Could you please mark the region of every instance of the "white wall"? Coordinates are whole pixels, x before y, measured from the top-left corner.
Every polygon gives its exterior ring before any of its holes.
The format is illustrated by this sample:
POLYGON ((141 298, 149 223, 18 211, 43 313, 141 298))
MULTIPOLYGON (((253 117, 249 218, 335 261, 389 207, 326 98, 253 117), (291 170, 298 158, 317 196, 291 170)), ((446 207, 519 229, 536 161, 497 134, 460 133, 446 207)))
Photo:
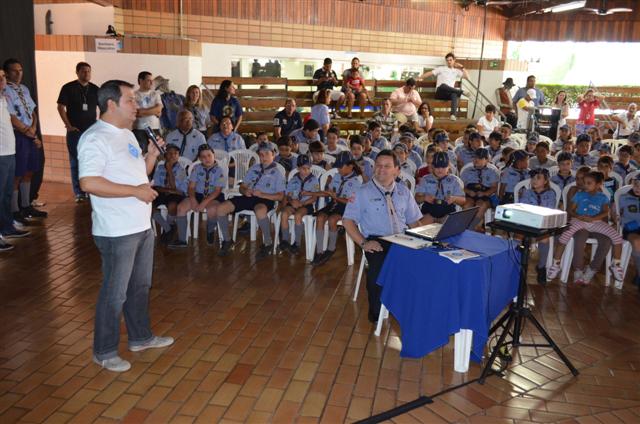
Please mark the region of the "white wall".
POLYGON ((92 3, 74 3, 72 4, 38 4, 34 5, 34 21, 36 34, 46 34, 45 17, 47 10, 51 10, 52 30, 52 34, 77 35, 104 35, 108 25, 113 25, 114 21, 114 6, 103 7, 92 3))
POLYGON ((201 80, 201 59, 185 56, 164 56, 137 54, 103 53, 87 52, 70 52, 36 51, 37 80, 39 101, 39 110, 43 134, 51 135, 65 135, 65 130, 57 112, 57 98, 62 85, 76 78, 75 71, 75 64, 80 61, 85 61, 92 65, 92 82, 98 85, 109 79, 121 79, 136 84, 138 72, 145 70, 152 72, 153 76, 161 75, 170 80, 170 88, 183 95, 190 84, 199 84, 201 80))

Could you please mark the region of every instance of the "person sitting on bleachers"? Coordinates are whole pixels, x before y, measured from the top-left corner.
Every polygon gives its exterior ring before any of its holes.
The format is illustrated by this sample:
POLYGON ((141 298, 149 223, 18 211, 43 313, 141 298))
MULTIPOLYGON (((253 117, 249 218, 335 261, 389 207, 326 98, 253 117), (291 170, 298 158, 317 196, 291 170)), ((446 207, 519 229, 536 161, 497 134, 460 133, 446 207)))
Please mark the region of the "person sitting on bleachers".
POLYGON ((220 234, 223 241, 217 256, 227 256, 233 246, 229 230, 229 215, 233 213, 248 210, 254 210, 259 227, 262 233, 263 243, 256 256, 257 261, 272 254, 273 245, 271 233, 271 224, 267 213, 274 208, 276 202, 283 199, 285 188, 285 177, 277 167, 274 161, 275 155, 268 144, 261 144, 258 148, 258 152, 260 163, 253 165, 248 171, 240 187, 241 196, 237 196, 225 201, 217 209, 217 220, 220 230, 220 234))
POLYGON ((285 197, 280 206, 281 214, 280 227, 281 241, 279 247, 280 252, 288 251, 293 255, 298 255, 304 231, 303 222, 304 216, 313 214, 315 210, 314 204, 318 197, 320 190, 320 186, 318 178, 311 171, 311 159, 306 155, 301 155, 297 157, 296 162, 298 172, 288 181, 285 193, 285 197), (295 239, 294 243, 290 243, 289 217, 294 215, 294 225, 295 239))
POLYGON ((368 181, 373 177, 374 169, 374 161, 371 159, 364 156, 364 148, 362 140, 360 136, 356 134, 350 136, 350 149, 353 159, 362 171, 362 177, 364 182, 368 181))
POLYGON ((321 141, 321 138, 319 134, 320 125, 317 121, 313 119, 309 119, 304 123, 303 127, 292 131, 289 135, 294 138, 295 138, 298 143, 303 143, 308 144, 314 141, 321 141))
POLYGON ((414 122, 418 122, 417 109, 422 102, 422 100, 419 93, 415 90, 416 82, 414 78, 410 78, 406 80, 405 85, 394 90, 391 94, 389 98, 393 106, 393 110, 399 119, 405 119, 413 128, 414 122))
POLYGON ((220 119, 219 124, 220 131, 215 133, 207 140, 207 144, 214 150, 223 150, 227 152, 238 150, 246 149, 245 141, 238 133, 234 131, 232 119, 228 116, 225 116, 220 119))
POLYGON ((552 177, 551 176, 551 181, 558 186, 562 191, 569 184, 577 180, 576 179, 572 172, 572 166, 573 162, 572 155, 566 152, 561 152, 557 157, 558 173, 552 177))
MULTIPOLYGON (((193 117, 193 127, 202 133, 206 138, 207 129, 211 126, 211 122, 209 114, 209 109, 203 103, 202 94, 200 88, 196 85, 190 85, 186 92, 183 108, 191 113, 193 117)), ((179 123, 179 116, 178 121, 179 123)))
POLYGON ((316 70, 313 76, 313 82, 317 87, 317 91, 313 94, 314 103, 316 98, 321 90, 330 90, 329 96, 330 102, 335 102, 336 104, 333 119, 337 118, 337 113, 345 100, 345 94, 340 90, 333 89, 335 86, 339 85, 337 75, 332 69, 332 58, 325 58, 323 62, 323 67, 316 70))
POLYGON ((557 139, 553 143, 551 147, 551 153, 554 154, 557 152, 562 151, 565 143, 572 141, 571 130, 569 126, 565 124, 558 128, 558 132, 557 139))
POLYGON ((286 98, 283 110, 277 112, 273 119, 274 135, 274 139, 278 139, 282 136, 290 135, 292 131, 302 128, 303 122, 301 115, 296 110, 296 101, 292 98, 286 98))
POLYGON ((384 99, 381 104, 381 109, 374 114, 369 123, 376 122, 380 124, 382 128, 382 135, 388 140, 390 140, 394 133, 394 132, 398 130, 399 123, 396 116, 392 111, 392 104, 390 99, 384 99))
POLYGON ((421 221, 424 225, 436 222, 442 222, 447 215, 455 211, 456 205, 460 206, 464 206, 466 201, 462 180, 456 176, 449 173, 450 169, 449 157, 446 152, 435 152, 430 169, 432 172, 424 176, 417 185, 415 191, 415 197, 418 204, 422 203, 421 210, 423 217, 421 221))
POLYGON ((178 236, 177 240, 169 244, 168 248, 182 248, 187 247, 187 233, 188 229, 187 214, 190 210, 201 213, 206 211, 207 216, 206 237, 208 245, 214 245, 214 233, 217 223, 217 206, 226 200, 222 191, 226 184, 225 170, 219 166, 215 159, 215 152, 205 144, 199 147, 198 156, 199 163, 194 166, 189 176, 188 197, 180 202, 177 211, 177 221, 178 236))
POLYGON ((623 145, 617 150, 618 161, 615 162, 613 170, 619 174, 624 180, 628 174, 638 169, 630 163, 631 158, 633 154, 633 148, 628 145, 623 145))
POLYGON ((420 79, 425 79, 432 75, 436 76, 436 89, 435 98, 441 100, 451 100, 450 117, 451 120, 457 120, 456 115, 458 112, 458 104, 463 93, 462 89, 456 88, 456 79, 463 78, 469 79, 469 75, 463 65, 456 62, 456 56, 451 52, 445 56, 446 66, 441 66, 437 67, 432 70, 427 72, 420 76, 420 79))
POLYGON ((368 129, 367 136, 371 142, 372 147, 382 150, 387 149, 391 147, 389 141, 382 134, 382 125, 377 121, 370 121, 368 125, 368 129))
POLYGON ((573 156, 573 168, 574 170, 581 166, 596 167, 598 158, 589 154, 591 145, 591 137, 587 134, 581 134, 577 137, 576 146, 576 150, 573 156))
POLYGON ((319 91, 314 104, 311 108, 310 115, 310 120, 315 120, 318 124, 320 128, 319 133, 321 133, 320 138, 324 139, 328 130, 330 127, 331 120, 330 115, 330 110, 328 106, 330 102, 330 94, 331 90, 325 89, 319 91))
POLYGON ((155 210, 153 214, 153 220, 159 224, 163 230, 163 234, 161 238, 161 242, 169 242, 172 235, 172 226, 175 221, 177 212, 177 206, 185 197, 187 189, 187 175, 186 170, 179 162, 179 148, 174 145, 170 144, 166 146, 166 151, 164 157, 164 162, 159 162, 156 166, 154 173, 153 180, 154 184, 153 189, 159 193, 157 198, 153 202, 153 206, 155 210), (160 206, 166 206, 167 210, 167 218, 163 217, 159 209, 160 206))
MULTIPOLYGON (((544 168, 533 169, 529 172, 530 182, 530 188, 523 190, 518 202, 522 203, 554 209, 556 208, 556 192, 551 188, 549 171, 544 168)), ((546 266, 550 245, 550 240, 548 236, 537 240, 538 246, 538 262, 536 267, 537 275, 537 282, 542 285, 546 285, 547 271, 546 266)))
POLYGON ((498 184, 500 176, 497 170, 488 166, 489 162, 489 152, 483 148, 479 148, 474 153, 473 165, 461 171, 460 177, 464 185, 464 191, 466 198, 464 206, 465 210, 478 205, 479 209, 470 227, 478 230, 482 229, 482 223, 486 210, 496 206, 498 202, 497 194, 498 184))
POLYGON ((496 112, 496 107, 490 104, 485 107, 485 115, 479 118, 476 127, 479 132, 487 139, 492 132, 498 130, 502 124, 500 120, 495 116, 496 112))
POLYGON ((193 162, 196 158, 198 154, 198 148, 202 145, 206 144, 205 136, 193 126, 193 116, 191 112, 187 110, 183 110, 178 113, 177 120, 177 128, 166 135, 165 140, 166 144, 173 144, 178 146, 180 156, 188 159, 193 162))
POLYGON ((424 101, 419 107, 417 112, 418 116, 418 122, 414 123, 415 127, 415 131, 420 134, 425 134, 429 132, 433 125, 434 119, 432 112, 431 107, 428 102, 424 101))
POLYGON ((325 189, 321 194, 322 196, 329 197, 329 203, 323 208, 316 213, 316 253, 312 264, 316 266, 324 263, 329 260, 335 251, 338 233, 337 223, 341 220, 347 203, 350 202, 355 192, 361 185, 361 181, 358 177, 361 173, 360 169, 350 152, 343 151, 337 157, 334 167, 338 169, 337 173, 325 189), (328 222, 329 233, 328 236, 328 245, 325 251, 324 246, 325 222, 328 222))
POLYGON ((548 143, 544 141, 541 141, 536 144, 534 152, 535 156, 531 158, 529 163, 531 169, 542 168, 548 169, 558 165, 557 161, 553 158, 549 156, 549 147, 548 143))
POLYGON ((640 130, 640 117, 636 116, 637 108, 636 103, 630 103, 626 111, 611 116, 611 119, 617 123, 617 126, 614 134, 614 138, 619 139, 627 139, 631 133, 640 130))
POLYGON ((232 130, 237 133, 243 118, 243 114, 242 107, 238 99, 235 95, 236 91, 236 87, 231 80, 224 80, 221 83, 212 102, 210 110, 210 116, 213 127, 213 133, 221 131, 220 127, 222 123, 222 118, 227 117, 231 118, 232 130))
MULTIPOLYGON (((354 95, 359 98, 364 95, 365 99, 365 103, 361 103, 360 115, 360 119, 364 119, 364 105, 368 99, 368 95, 365 84, 365 80, 360 74, 359 69, 351 69, 348 77, 346 78, 345 83, 346 87, 351 90, 354 95)), ((348 107, 347 114, 347 119, 352 119, 351 107, 348 107)))
POLYGON ((529 171, 529 157, 524 150, 517 150, 512 153, 508 163, 501 173, 500 180, 499 198, 500 204, 509 204, 514 202, 514 189, 517 184, 527 178, 529 171))
POLYGON ((284 167, 287 177, 291 171, 295 166, 298 155, 292 152, 291 145, 291 136, 284 136, 279 138, 277 142, 278 150, 278 155, 275 156, 274 162, 278 163, 284 167))

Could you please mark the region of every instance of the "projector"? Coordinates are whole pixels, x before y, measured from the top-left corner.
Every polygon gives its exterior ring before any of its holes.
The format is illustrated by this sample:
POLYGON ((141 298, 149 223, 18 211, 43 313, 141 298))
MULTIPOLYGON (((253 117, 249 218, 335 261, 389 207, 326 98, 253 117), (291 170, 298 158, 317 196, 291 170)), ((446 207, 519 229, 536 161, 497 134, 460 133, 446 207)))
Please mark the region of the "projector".
POLYGON ((560 227, 565 225, 567 221, 567 215, 565 211, 526 204, 517 203, 513 204, 499 205, 495 212, 495 220, 500 221, 508 222, 519 225, 540 229, 551 229, 560 227))

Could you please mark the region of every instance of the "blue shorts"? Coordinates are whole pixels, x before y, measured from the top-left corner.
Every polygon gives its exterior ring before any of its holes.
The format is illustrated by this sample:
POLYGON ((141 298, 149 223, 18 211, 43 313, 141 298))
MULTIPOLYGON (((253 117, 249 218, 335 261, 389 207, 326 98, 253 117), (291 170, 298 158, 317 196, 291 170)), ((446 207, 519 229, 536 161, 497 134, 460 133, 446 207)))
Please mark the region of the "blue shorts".
POLYGON ((16 146, 15 163, 16 161, 15 174, 16 177, 21 177, 30 172, 37 172, 40 167, 40 156, 37 148, 34 142, 34 139, 28 137, 21 133, 14 131, 16 142, 16 146))
MULTIPOLYGON (((206 196, 202 193, 195 193, 195 197, 198 203, 202 202, 202 201, 205 197, 206 196)), ((214 200, 219 202, 221 203, 225 201, 225 198, 223 193, 221 192, 214 200)))
POLYGON ((242 195, 244 196, 240 196, 234 197, 229 201, 234 205, 234 212, 238 212, 246 210, 250 210, 253 211, 258 204, 262 204, 266 206, 268 210, 274 209, 275 201, 253 196, 249 197, 242 195))

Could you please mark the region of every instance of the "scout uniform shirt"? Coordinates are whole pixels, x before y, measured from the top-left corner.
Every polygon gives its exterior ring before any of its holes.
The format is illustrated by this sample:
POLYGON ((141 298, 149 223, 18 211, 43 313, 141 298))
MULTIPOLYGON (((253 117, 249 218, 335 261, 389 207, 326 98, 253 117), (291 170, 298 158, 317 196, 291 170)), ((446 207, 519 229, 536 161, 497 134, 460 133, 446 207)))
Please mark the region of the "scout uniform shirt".
POLYGON ((287 182, 286 193, 287 197, 292 200, 298 200, 304 203, 309 200, 313 196, 308 196, 301 197, 301 192, 305 191, 308 192, 319 192, 320 186, 318 178, 311 173, 303 180, 299 173, 297 173, 287 182))
MULTIPOLYGON (((185 168, 177 161, 173 166, 172 171, 175 184, 175 189, 182 193, 183 195, 186 194, 188 185, 188 177, 185 168)), ((159 162, 156 166, 153 179, 155 186, 160 187, 169 188, 169 180, 167 174, 167 170, 164 162, 159 162)))
POLYGON ((572 183, 576 181, 575 177, 574 175, 564 176, 563 176, 559 174, 552 176, 550 179, 553 183, 559 186, 561 190, 565 190, 564 189, 567 185, 572 183))
POLYGON ((519 202, 521 203, 556 209, 556 192, 550 188, 540 193, 539 193, 532 189, 526 189, 519 198, 519 202))
POLYGON ((194 191, 205 196, 215 191, 217 187, 224 189, 226 186, 226 178, 224 170, 216 163, 212 167, 207 168, 201 163, 195 165, 189 177, 189 181, 195 183, 194 191))
POLYGON ((198 149, 200 145, 206 144, 206 140, 203 134, 199 131, 193 128, 186 133, 182 133, 179 129, 172 130, 165 138, 166 143, 177 145, 180 151, 180 156, 188 159, 192 162, 196 160, 198 153, 198 149))
POLYGON ((25 125, 30 127, 34 121, 32 119, 33 113, 37 106, 33 100, 27 87, 23 84, 18 85, 8 82, 4 92, 8 105, 9 114, 16 116, 17 119, 25 125))
POLYGON ((245 141, 243 139, 239 134, 235 132, 231 132, 226 138, 221 132, 216 132, 207 140, 207 144, 214 150, 223 150, 227 152, 238 150, 242 150, 246 149, 245 141))
POLYGON ((500 181, 500 177, 499 172, 495 169, 488 166, 481 168, 476 168, 475 166, 471 166, 463 170, 460 177, 466 188, 475 191, 484 191, 500 181))
POLYGON ((360 179, 356 173, 352 173, 344 177, 337 172, 333 177, 329 185, 328 189, 336 193, 337 198, 349 198, 353 197, 354 193, 362 184, 360 179))
POLYGON ((501 176, 500 181, 505 187, 504 194, 513 194, 515 187, 519 182, 524 180, 528 178, 529 173, 529 169, 518 170, 511 165, 503 170, 501 176))
POLYGON ((573 155, 573 162, 572 169, 575 170, 583 166, 595 167, 597 165, 598 157, 593 156, 589 154, 583 155, 579 155, 575 152, 573 155))
POLYGON ((243 182, 248 187, 253 190, 258 190, 268 194, 274 194, 285 191, 285 177, 277 167, 276 163, 274 162, 264 168, 261 163, 252 166, 248 171, 243 182))
POLYGON ((640 230, 640 198, 633 193, 633 189, 619 197, 619 208, 621 212, 621 216, 620 221, 623 227, 624 231, 635 231, 640 230))

